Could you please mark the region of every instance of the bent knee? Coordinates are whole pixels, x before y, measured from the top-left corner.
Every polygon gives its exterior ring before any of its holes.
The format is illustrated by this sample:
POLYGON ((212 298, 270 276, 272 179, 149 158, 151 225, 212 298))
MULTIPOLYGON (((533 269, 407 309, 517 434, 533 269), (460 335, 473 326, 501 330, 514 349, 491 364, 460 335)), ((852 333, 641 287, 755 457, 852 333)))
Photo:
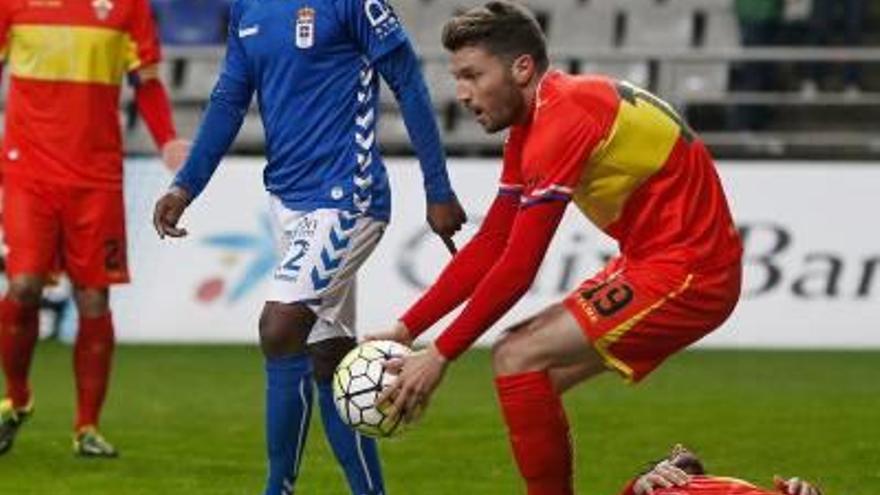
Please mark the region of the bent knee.
POLYGON ((29 276, 13 278, 10 282, 8 290, 8 297, 17 302, 23 305, 30 306, 36 306, 40 304, 41 299, 44 286, 44 282, 41 278, 29 276))
POLYGON ((109 302, 109 290, 105 288, 76 288, 74 292, 74 298, 80 315, 89 318, 101 317, 110 311, 109 302))
POLYGON ((521 334, 515 333, 508 333, 494 344, 492 351, 492 355, 493 365, 496 376, 502 376, 520 373, 533 370, 538 366, 538 361, 533 348, 528 343, 528 338, 521 334))

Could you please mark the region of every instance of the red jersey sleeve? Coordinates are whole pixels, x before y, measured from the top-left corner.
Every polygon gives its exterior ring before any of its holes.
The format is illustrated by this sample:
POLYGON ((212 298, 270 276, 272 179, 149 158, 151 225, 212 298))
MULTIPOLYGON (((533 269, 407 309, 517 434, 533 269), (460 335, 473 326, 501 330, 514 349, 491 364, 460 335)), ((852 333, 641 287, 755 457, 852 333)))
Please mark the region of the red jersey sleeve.
POLYGON ((490 208, 478 232, 456 256, 450 261, 437 280, 422 296, 399 320, 406 326, 412 337, 416 337, 457 307, 465 300, 471 296, 477 285, 486 275, 486 267, 492 265, 499 252, 504 250, 511 228, 519 207, 519 198, 504 194, 499 194, 490 208))
POLYGON ((133 11, 128 31, 130 42, 127 64, 128 71, 133 71, 159 63, 161 56, 160 44, 153 16, 148 0, 134 0, 133 11))
POLYGON ((449 360, 455 359, 468 348, 521 298, 532 284, 552 238, 563 216, 567 204, 559 202, 546 202, 535 207, 518 211, 505 248, 500 257, 496 254, 492 259, 497 259, 476 287, 470 300, 460 315, 435 342, 436 349, 449 360))
POLYGON ((505 143, 503 154, 503 168, 499 183, 499 193, 519 197, 524 189, 524 183, 522 176, 521 168, 523 147, 526 135, 526 131, 519 127, 512 127, 505 143))
POLYGON ((605 132, 603 127, 579 105, 566 101, 550 102, 539 108, 531 126, 531 134, 522 169, 526 185, 522 200, 525 207, 541 202, 556 200, 569 201, 574 193, 592 153, 599 145, 605 132))
POLYGON ((489 210, 478 233, 474 237, 452 260, 429 290, 399 319, 406 327, 412 336, 416 337, 471 296, 479 283, 487 274, 486 267, 493 265, 499 253, 505 249, 515 219, 519 210, 520 197, 524 187, 520 167, 525 134, 525 130, 518 127, 512 127, 504 147, 504 155, 498 195, 489 210))

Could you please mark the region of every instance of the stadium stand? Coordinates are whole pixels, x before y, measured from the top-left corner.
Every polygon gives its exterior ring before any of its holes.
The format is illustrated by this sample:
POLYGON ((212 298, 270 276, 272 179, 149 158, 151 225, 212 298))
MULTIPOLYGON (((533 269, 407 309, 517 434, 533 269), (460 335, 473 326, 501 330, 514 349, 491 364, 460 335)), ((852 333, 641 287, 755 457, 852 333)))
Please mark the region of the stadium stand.
MULTIPOLYGON (((880 69, 880 54, 875 33, 880 15, 880 4, 870 3, 863 22, 865 47, 852 45, 853 35, 827 35, 820 42, 811 29, 815 23, 810 16, 778 45, 766 47, 742 47, 734 0, 524 0, 533 9, 546 32, 555 66, 578 73, 600 72, 623 78, 656 92, 682 110, 719 154, 730 156, 776 155, 873 156, 880 154, 880 138, 874 137, 880 116, 880 69), (767 62, 779 72, 777 84, 769 90, 738 90, 733 84, 732 71, 744 62, 767 62), (729 116, 735 108, 752 105, 768 108, 760 129, 735 129, 729 116), (858 88, 848 87, 842 80, 856 66, 861 80, 858 88), (817 78, 814 91, 800 91, 807 76, 817 78)), ((228 0, 153 0, 165 45, 166 62, 164 69, 184 134, 192 131, 213 85, 221 55, 228 0)), ((446 143, 451 153, 478 154, 497 153, 501 137, 483 135, 455 102, 455 86, 448 73, 446 57, 439 36, 443 21, 460 9, 479 3, 461 0, 394 0, 390 1, 406 25, 423 64, 446 143)), ((383 94, 382 142, 391 153, 409 152, 407 133, 390 92, 385 87, 383 94)), ((260 152, 264 134, 253 111, 237 141, 236 152, 260 152)), ((134 152, 150 151, 150 142, 141 125, 132 125, 127 147, 134 152)), ((825 0, 801 0, 799 16, 804 19, 808 6, 825 0)))

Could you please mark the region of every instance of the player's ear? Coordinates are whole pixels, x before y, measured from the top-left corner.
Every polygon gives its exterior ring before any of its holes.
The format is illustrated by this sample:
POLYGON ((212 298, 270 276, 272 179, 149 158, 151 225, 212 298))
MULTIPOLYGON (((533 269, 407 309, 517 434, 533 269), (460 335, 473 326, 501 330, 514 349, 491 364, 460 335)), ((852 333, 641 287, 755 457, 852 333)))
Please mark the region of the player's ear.
POLYGON ((527 85, 535 75, 536 69, 534 58, 531 55, 523 54, 514 59, 511 69, 513 78, 516 83, 521 86, 527 85))

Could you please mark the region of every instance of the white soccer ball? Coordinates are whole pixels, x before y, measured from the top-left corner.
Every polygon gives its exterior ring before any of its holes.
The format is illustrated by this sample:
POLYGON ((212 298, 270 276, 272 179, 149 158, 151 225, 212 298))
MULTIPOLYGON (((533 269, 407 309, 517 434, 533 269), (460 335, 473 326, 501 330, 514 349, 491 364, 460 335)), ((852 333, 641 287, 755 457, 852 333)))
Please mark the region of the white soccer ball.
POLYGON ((390 359, 404 356, 412 352, 409 348, 397 342, 386 340, 364 342, 352 350, 341 360, 334 374, 333 389, 335 404, 343 420, 362 434, 373 437, 389 437, 395 435, 402 421, 401 415, 389 413, 388 406, 380 407, 376 402, 383 389, 394 382, 397 376, 383 369, 383 363, 390 359))

